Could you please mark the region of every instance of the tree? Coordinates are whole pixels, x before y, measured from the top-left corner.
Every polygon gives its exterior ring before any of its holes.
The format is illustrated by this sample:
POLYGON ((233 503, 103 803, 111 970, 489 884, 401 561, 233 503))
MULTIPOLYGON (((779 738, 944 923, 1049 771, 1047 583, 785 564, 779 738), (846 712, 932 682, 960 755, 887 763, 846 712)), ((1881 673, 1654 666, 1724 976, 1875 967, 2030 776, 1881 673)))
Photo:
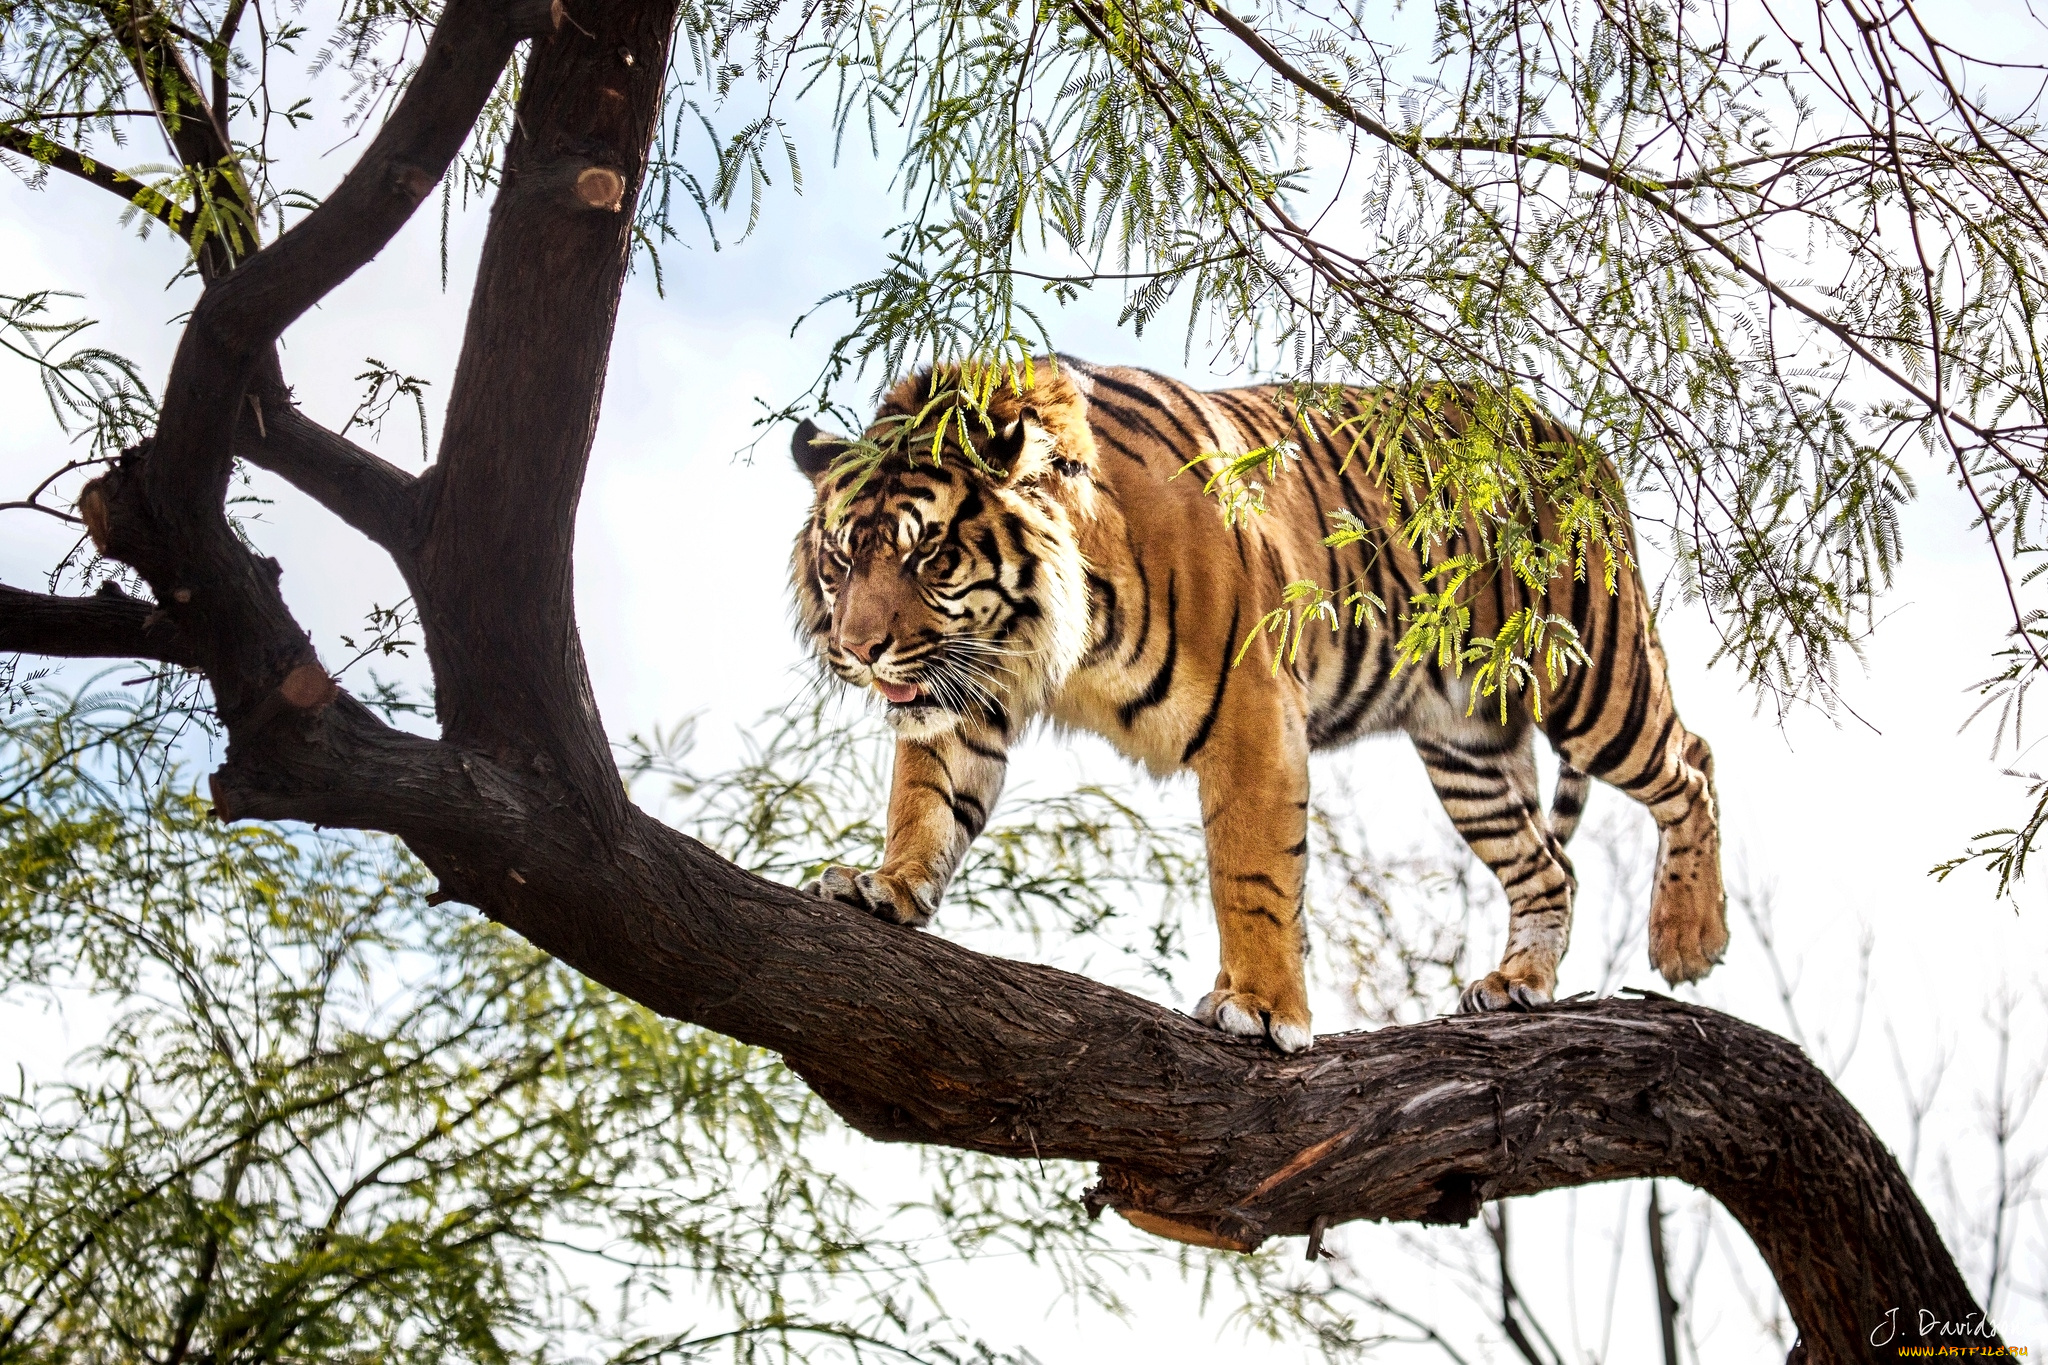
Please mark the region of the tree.
MULTIPOLYGON (((825 1101, 871 1137, 1100 1162, 1094 1205, 1178 1238, 1238 1247, 1360 1216, 1463 1221, 1487 1198, 1620 1175, 1677 1175, 1718 1195, 1766 1254, 1814 1359, 1860 1359, 1867 1325, 1907 1300, 1958 1322, 1976 1310, 1895 1162, 1797 1049, 1731 1019, 1661 1001, 1585 1006, 1333 1041, 1295 1065, 1230 1046, 1106 988, 863 923, 739 871, 627 801, 583 672, 570 592, 572 526, 629 252, 668 233, 675 194, 723 202, 766 175, 782 83, 835 82, 842 125, 891 109, 912 128, 903 181, 918 205, 891 272, 847 291, 856 319, 819 381, 822 403, 866 361, 890 372, 915 356, 1015 367, 1041 337, 1017 286, 1045 274, 1054 296, 1116 274, 1131 281, 1130 320, 1150 323, 1175 291, 1300 382, 1440 376, 1538 393, 1596 434, 1664 513, 1691 587, 1723 619, 1729 652, 1760 686, 1823 696, 1896 555, 1895 510, 1911 489, 1900 442, 1929 442, 1978 499, 1995 552, 2031 555, 2041 454, 2033 345, 2040 157, 2024 124, 1968 91, 1965 60, 1905 11, 1823 7, 1802 27, 1776 12, 1794 59, 1740 46, 1732 17, 1620 5, 1593 14, 1512 3, 1441 8, 1431 54, 1457 77, 1417 96, 1365 18, 1159 5, 1009 10, 945 0, 889 12, 625 3, 583 15, 558 2, 454 0, 437 14, 351 8, 329 53, 364 75, 384 120, 344 181, 265 245, 262 231, 306 204, 267 179, 269 108, 261 59, 300 36, 239 1, 187 9, 40 3, 8 7, 6 142, 25 164, 91 179, 184 239, 205 282, 157 408, 111 354, 47 348, 34 299, 14 301, 11 332, 115 457, 79 491, 77 517, 116 573, 89 597, 0 589, 0 648, 46 655, 150 658, 203 675, 229 754, 210 782, 215 814, 393 832, 440 878, 436 897, 472 903, 558 959, 653 1009, 779 1052, 825 1101), (451 170, 493 207, 437 461, 415 479, 294 409, 274 345, 292 321, 375 255, 451 170), (239 537, 224 503, 236 458, 281 474, 386 550, 407 577, 435 678, 438 739, 398 731, 332 682, 277 592, 282 567, 239 537), (697 71, 728 93, 752 61, 769 100, 695 180, 675 143, 697 71), (1314 181, 1296 146, 1357 162, 1372 220, 1362 245, 1300 214, 1314 181), (132 109, 163 127, 179 163, 158 185, 114 172, 61 130, 117 137, 132 109), (1813 229, 1828 288, 1782 282, 1786 223, 1813 229), (1610 1064, 1588 1077, 1564 1061, 1589 1048, 1610 1064), (409 78, 378 65, 414 42, 409 78)), ((1520 493, 1561 473, 1503 443, 1445 442, 1403 479, 1405 530, 1424 539, 1446 518, 1478 517, 1517 572, 1552 574, 1618 531, 1609 488, 1579 490, 1576 541, 1546 546, 1507 534, 1520 493)), ((2012 664, 1995 683, 2016 703, 2040 662, 2014 570, 2012 664)), ((2020 868, 2041 812, 1991 851, 2008 873, 2020 868)))

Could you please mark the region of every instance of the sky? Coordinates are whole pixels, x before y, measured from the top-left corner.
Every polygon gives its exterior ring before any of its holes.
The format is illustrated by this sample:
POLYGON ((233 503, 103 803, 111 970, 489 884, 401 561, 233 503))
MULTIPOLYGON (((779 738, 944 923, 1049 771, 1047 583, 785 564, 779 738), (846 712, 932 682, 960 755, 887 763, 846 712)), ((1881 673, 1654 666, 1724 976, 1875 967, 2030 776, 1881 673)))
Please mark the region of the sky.
MULTIPOLYGON (((1783 981, 1739 914, 1725 964, 1684 996, 1799 1036, 1902 1157, 1915 1146, 1899 1079, 1945 1066, 1915 1177, 1953 1246, 1971 1246, 1995 1169, 1982 1122, 1996 1067, 1993 1019, 2009 1015, 2021 1037, 2014 1074, 2042 1055, 2048 908, 2038 879, 2002 902, 1983 872, 1929 875, 1977 834, 2023 814, 2024 783, 2005 775, 1982 725, 1960 733, 2005 621, 1996 572, 1951 483, 1933 466, 1915 470, 1923 494, 1905 521, 1906 556, 1880 626, 1840 683, 1853 717, 1799 709, 1782 720, 1712 659, 1717 639, 1706 614, 1669 594, 1660 622, 1681 714, 1715 749, 1731 886, 1771 897, 1783 981)), ((578 518, 577 593, 584 643, 601 711, 615 736, 697 715, 707 762, 736 750, 740 727, 801 697, 812 674, 789 629, 786 558, 811 490, 787 462, 787 429, 753 425, 809 383, 835 332, 830 314, 794 325, 821 297, 877 268, 894 208, 885 173, 860 156, 833 167, 817 119, 799 114, 805 190, 772 187, 759 230, 714 251, 701 237, 666 250, 663 296, 647 268, 628 281, 594 455, 578 518)), ((455 216, 447 288, 440 281, 437 214, 428 211, 285 336, 284 370, 308 413, 337 428, 354 408, 367 359, 429 379, 429 422, 437 433, 483 216, 455 216)), ((131 356, 160 384, 192 293, 163 234, 138 242, 102 192, 54 177, 42 191, 0 181, 0 292, 72 289, 99 342, 131 356)), ((1641 1240, 1641 1186, 1551 1194, 1515 1206, 1523 1291, 1583 1353, 1598 1346, 1605 1300, 1618 1296, 1608 1359, 1651 1359, 1654 1331, 1641 1240), (1605 1228, 1618 1222, 1631 1229, 1608 1273, 1605 1228)), ((283 592, 332 668, 371 607, 403 598, 398 576, 369 545, 281 482, 257 473, 255 540, 284 563, 283 592)), ((1047 1296, 997 1291, 964 1271, 960 1286, 981 1337, 1027 1344, 1044 1359, 1109 1360, 1170 1343, 1187 1360, 1269 1358, 1197 1312, 1195 1291, 1155 1278, 1131 1324, 1045 1307, 1047 1296)), ((1441 849, 1449 828, 1406 741, 1381 737, 1318 761, 1317 784, 1349 790, 1378 850, 1441 849)), ((1469 1242, 1407 1230, 1351 1227, 1331 1238, 1361 1276, 1442 1319, 1471 1315, 1456 1281, 1427 1262, 1466 1255, 1469 1242)), ((1090 361, 1143 364, 1200 384, 1235 382, 1182 352, 1177 326, 1140 339, 1115 326, 1117 299, 1104 294, 1054 317, 1057 344, 1090 361)), ((0 500, 19 495, 68 451, 26 366, 0 366, 0 500)), ((2048 1348, 2048 1218, 2038 1197, 2017 1216, 2016 1289, 1993 1308, 2009 1342, 2048 1348)), ((1101 741, 1043 736, 1029 740, 1018 771, 1036 791, 1080 780, 1139 780, 1101 741)), ((1756 1359, 1757 1334, 1733 1281, 1709 1266, 1700 1333, 1702 1360, 1756 1359)), ((57 523, 13 512, 0 521, 0 582, 33 587, 71 538, 57 523)), ((305 138, 291 170, 309 185, 337 180, 351 148, 305 138)), ((1196 925, 1186 978, 1152 993, 1184 1008, 1203 990, 1214 930, 1196 925)), ((1581 921, 1580 949, 1563 963, 1561 995, 1599 985, 1596 924, 1581 921)), ((1648 820, 1604 788, 1588 817, 1642 846, 1648 820)), ((401 410, 375 445, 401 467, 420 468, 417 429, 401 410)), ((59 1024, 0 1047, 40 1049, 43 1066, 80 1043, 59 1024)), ((1193 785, 1175 780, 1155 789, 1165 808, 1193 811, 1193 785)), ((1590 907, 1607 895, 1599 866, 1581 855, 1590 907)), ((1638 951, 1624 984, 1664 990, 1638 951)), ((1745 1247, 1710 1251, 1764 1283, 1745 1247)), ((2021 1150, 2048 1146, 2048 1117, 2035 1117, 2021 1150)), ((1669 564, 1647 547, 1645 570, 1654 590, 1669 564)), ((1321 1026, 1343 1026, 1326 1001, 1321 1026)))

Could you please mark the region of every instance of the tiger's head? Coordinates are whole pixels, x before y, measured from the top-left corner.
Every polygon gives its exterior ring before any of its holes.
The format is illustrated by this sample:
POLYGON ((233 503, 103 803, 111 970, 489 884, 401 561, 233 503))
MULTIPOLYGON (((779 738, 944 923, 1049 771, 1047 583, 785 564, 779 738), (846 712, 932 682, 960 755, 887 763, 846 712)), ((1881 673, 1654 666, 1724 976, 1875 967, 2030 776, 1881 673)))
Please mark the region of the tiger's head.
POLYGON ((885 700, 889 722, 904 738, 935 738, 971 718, 1007 731, 1039 710, 1081 659, 1088 633, 1088 598, 1080 529, 1097 514, 1096 453, 1084 397, 1068 374, 1041 363, 1032 388, 999 388, 981 418, 946 418, 934 458, 934 439, 960 376, 945 367, 904 380, 887 396, 868 431, 864 450, 847 459, 851 443, 803 421, 791 442, 795 464, 815 483, 814 507, 791 556, 799 629, 830 673, 885 700), (962 426, 978 460, 962 448, 962 426))

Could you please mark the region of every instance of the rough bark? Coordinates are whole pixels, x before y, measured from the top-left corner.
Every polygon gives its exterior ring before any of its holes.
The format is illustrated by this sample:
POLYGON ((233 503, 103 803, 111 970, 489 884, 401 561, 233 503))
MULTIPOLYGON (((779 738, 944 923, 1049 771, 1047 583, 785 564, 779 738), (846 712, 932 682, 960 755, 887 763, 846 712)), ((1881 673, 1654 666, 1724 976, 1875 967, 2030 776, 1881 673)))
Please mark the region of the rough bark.
POLYGON ((1604 1179, 1681 1178, 1719 1197, 1754 1239, 1784 1291, 1810 1361, 1859 1361, 1894 1307, 1910 1341, 1924 1309, 1941 1322, 1969 1322, 1978 1310, 1897 1164, 1842 1095, 1790 1043, 1737 1020, 1661 999, 1580 1004, 1322 1039, 1313 1052, 1287 1059, 1096 983, 1046 968, 991 959, 750 877, 626 802, 585 675, 573 612, 572 535, 675 13, 675 0, 619 0, 554 30, 532 0, 450 0, 420 72, 354 172, 305 222, 207 288, 175 361, 157 437, 88 489, 80 507, 99 546, 142 572, 158 605, 0 592, 0 648, 164 657, 205 671, 231 742, 212 789, 222 819, 286 819, 392 832, 441 876, 443 895, 470 903, 572 965, 647 1006, 777 1051, 850 1123, 873 1138, 1098 1162, 1102 1177, 1087 1199, 1162 1234, 1238 1248, 1356 1218, 1464 1222, 1487 1200, 1604 1179), (521 35, 538 27, 436 466, 414 480, 291 411, 271 346, 286 324, 385 244, 446 167, 521 35), (277 592, 277 570, 232 535, 221 508, 231 450, 278 471, 390 551, 415 589, 444 729, 431 741, 389 729, 329 683, 277 592))

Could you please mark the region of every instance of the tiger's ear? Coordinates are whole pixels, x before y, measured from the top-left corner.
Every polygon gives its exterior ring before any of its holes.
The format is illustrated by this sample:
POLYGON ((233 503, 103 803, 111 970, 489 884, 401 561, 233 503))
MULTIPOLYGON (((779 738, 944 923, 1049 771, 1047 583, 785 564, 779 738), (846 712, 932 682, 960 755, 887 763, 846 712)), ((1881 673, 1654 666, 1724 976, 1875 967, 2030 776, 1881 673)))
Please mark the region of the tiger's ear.
POLYGON ((989 438, 982 450, 982 460, 993 469, 1005 471, 1004 484, 1015 484, 1041 479, 1054 473, 1071 474, 1074 461, 1060 458, 1055 437, 1041 422, 1036 408, 1025 406, 1016 418, 989 438))
POLYGON ((851 443, 847 438, 822 431, 813 421, 806 419, 800 422, 792 436, 791 450, 794 463, 801 472, 815 481, 827 473, 845 453, 851 443))

